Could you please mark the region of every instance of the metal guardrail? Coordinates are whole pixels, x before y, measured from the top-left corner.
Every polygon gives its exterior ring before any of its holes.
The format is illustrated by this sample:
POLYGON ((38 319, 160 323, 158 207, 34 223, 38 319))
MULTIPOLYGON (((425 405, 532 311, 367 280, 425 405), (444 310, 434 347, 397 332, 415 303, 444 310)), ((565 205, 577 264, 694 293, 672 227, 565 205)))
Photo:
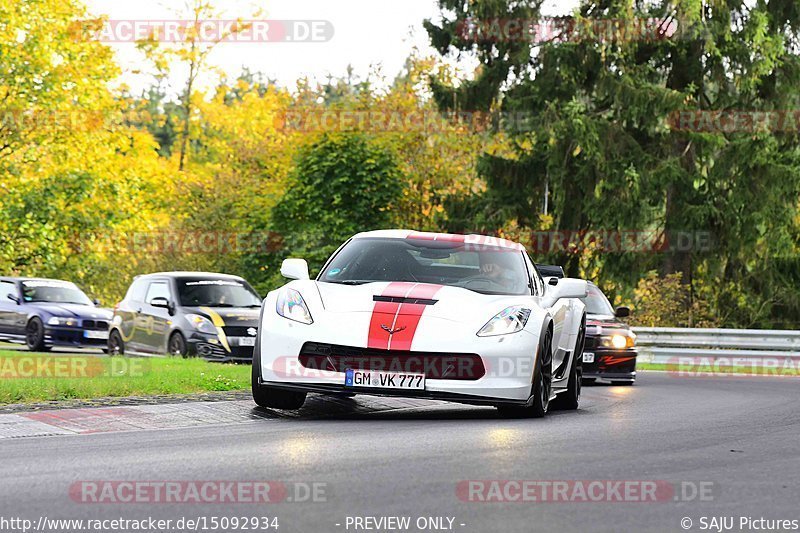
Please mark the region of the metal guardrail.
POLYGON ((775 366, 776 362, 788 358, 800 358, 800 331, 790 330, 771 330, 683 328, 648 328, 638 327, 633 329, 637 336, 636 342, 639 353, 639 361, 646 363, 663 364, 676 364, 709 363, 720 366, 743 366, 756 367, 768 365, 775 366))

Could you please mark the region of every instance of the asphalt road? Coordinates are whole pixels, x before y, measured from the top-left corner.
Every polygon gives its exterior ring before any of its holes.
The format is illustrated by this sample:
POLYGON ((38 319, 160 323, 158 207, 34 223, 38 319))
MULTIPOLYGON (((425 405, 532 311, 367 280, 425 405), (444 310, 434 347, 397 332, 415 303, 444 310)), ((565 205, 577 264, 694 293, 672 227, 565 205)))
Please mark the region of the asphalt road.
MULTIPOLYGON (((712 378, 680 378, 658 373, 644 373, 635 387, 596 386, 585 388, 580 411, 552 413, 544 420, 511 420, 499 418, 492 408, 389 400, 334 400, 316 397, 296 416, 288 417, 252 408, 251 418, 232 424, 98 434, 9 439, 0 442, 2 478, 0 485, 0 517, 63 518, 277 516, 281 531, 365 531, 348 525, 347 516, 411 516, 412 532, 418 517, 451 517, 454 531, 474 532, 589 531, 682 531, 681 518, 692 518, 694 531, 700 531, 701 517, 738 517, 800 520, 800 410, 798 406, 800 383, 796 379, 736 377, 712 378), (76 503, 69 495, 70 485, 82 480, 274 480, 290 483, 324 483, 324 501, 268 504, 106 504, 76 503), (656 480, 678 484, 688 501, 630 502, 534 502, 488 503, 461 501, 455 487, 463 480, 656 480), (690 493, 699 487, 706 491, 704 498, 690 493)), ((238 409, 251 411, 246 401, 238 409)))

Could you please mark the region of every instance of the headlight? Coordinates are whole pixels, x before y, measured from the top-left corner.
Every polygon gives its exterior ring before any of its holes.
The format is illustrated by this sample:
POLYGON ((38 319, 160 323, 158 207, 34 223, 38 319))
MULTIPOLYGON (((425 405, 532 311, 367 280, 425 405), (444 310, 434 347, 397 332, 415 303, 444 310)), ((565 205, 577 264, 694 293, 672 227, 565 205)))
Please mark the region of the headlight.
POLYGON ((71 327, 73 326, 77 326, 77 320, 70 318, 56 317, 52 317, 47 321, 48 325, 55 326, 67 326, 71 327))
POLYGON ((203 316, 195 314, 187 314, 186 318, 191 325, 198 331, 204 333, 210 334, 214 334, 218 333, 217 329, 209 319, 203 316))
POLYGON ((276 307, 277 314, 287 319, 306 324, 312 324, 313 320, 308 308, 301 295, 298 291, 286 288, 280 291, 277 298, 276 307))
POLYGON ((477 335, 481 337, 497 336, 519 332, 524 328, 531 313, 530 309, 525 308, 518 306, 512 306, 499 313, 483 326, 477 335))
POLYGON ((600 342, 600 346, 618 349, 634 348, 635 338, 632 333, 628 335, 620 334, 615 334, 601 337, 600 342))

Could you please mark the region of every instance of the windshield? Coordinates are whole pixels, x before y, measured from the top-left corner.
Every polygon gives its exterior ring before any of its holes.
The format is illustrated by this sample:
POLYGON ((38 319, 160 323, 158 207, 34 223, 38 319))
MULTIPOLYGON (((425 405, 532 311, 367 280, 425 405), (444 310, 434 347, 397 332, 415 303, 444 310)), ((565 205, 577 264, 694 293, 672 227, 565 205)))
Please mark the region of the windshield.
POLYGON ((181 306, 190 307, 206 306, 211 307, 261 307, 261 300, 257 293, 245 282, 236 280, 199 278, 178 280, 178 289, 181 306))
POLYGON ((417 282, 460 287, 484 294, 517 295, 530 294, 527 271, 521 251, 513 248, 469 244, 444 240, 380 238, 358 238, 350 241, 334 258, 317 279, 322 282, 348 284, 360 284, 372 282, 417 282))
POLYGON ((87 305, 94 306, 93 302, 73 283, 55 280, 30 280, 22 282, 23 301, 30 302, 67 303, 72 304, 87 305))
POLYGON ((613 308, 607 298, 599 288, 593 285, 589 284, 587 294, 582 300, 586 306, 586 310, 587 314, 600 315, 614 315, 615 313, 613 308))

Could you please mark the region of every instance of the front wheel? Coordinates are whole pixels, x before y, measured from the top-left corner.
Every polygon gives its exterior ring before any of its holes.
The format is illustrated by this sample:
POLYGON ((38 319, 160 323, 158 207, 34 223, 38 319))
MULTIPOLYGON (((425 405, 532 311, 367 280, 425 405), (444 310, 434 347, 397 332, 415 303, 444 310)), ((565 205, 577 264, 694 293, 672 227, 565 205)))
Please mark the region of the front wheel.
POLYGON ((539 418, 544 417, 548 410, 551 391, 552 377, 552 332, 548 329, 540 342, 534 372, 531 396, 525 406, 507 405, 497 405, 499 413, 504 416, 518 418, 539 418))
POLYGON ((307 394, 304 392, 289 391, 261 385, 259 382, 260 366, 255 360, 252 366, 251 385, 253 398, 256 404, 261 407, 288 410, 296 410, 302 407, 306 399, 307 394))
POLYGON ((45 351, 45 346, 44 341, 45 337, 44 326, 40 318, 34 316, 28 323, 26 327, 26 345, 30 351, 45 351))

